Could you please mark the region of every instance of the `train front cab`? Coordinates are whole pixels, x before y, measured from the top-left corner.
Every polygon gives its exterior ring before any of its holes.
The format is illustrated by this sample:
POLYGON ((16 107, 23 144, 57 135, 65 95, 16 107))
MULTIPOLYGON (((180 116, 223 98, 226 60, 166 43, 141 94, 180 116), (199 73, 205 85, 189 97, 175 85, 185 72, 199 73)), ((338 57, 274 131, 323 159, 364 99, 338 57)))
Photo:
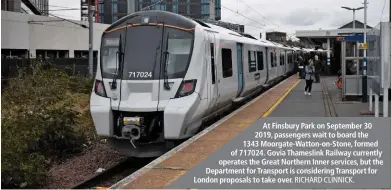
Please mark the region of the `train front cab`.
POLYGON ((100 137, 107 137, 109 144, 120 152, 128 156, 141 157, 152 157, 160 155, 174 146, 171 142, 167 144, 168 140, 176 140, 192 135, 187 132, 190 126, 198 124, 190 123, 184 121, 197 121, 194 117, 201 117, 203 109, 208 105, 204 79, 206 79, 204 68, 194 63, 202 63, 205 51, 201 48, 205 41, 196 39, 204 39, 204 34, 195 23, 186 18, 172 13, 156 11, 149 11, 136 13, 120 20, 107 29, 102 36, 100 64, 97 71, 96 79, 90 101, 90 110, 97 133, 100 137))

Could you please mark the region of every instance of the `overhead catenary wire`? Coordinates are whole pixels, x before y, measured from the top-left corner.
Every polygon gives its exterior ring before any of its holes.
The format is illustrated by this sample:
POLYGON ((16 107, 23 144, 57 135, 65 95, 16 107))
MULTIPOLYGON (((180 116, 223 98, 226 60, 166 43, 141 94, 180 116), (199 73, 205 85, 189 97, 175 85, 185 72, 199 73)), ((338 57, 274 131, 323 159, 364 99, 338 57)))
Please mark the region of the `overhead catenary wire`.
MULTIPOLYGON (((267 27, 275 31, 281 31, 280 26, 274 23, 269 19, 261 14, 253 8, 245 3, 244 4, 243 0, 238 0, 240 1, 249 8, 255 12, 260 16, 264 18, 266 20, 267 20, 274 25, 278 27, 278 29, 267 27)), ((288 33, 287 32, 288 36, 286 37, 290 38, 296 34, 294 33, 290 34, 288 33)))
MULTIPOLYGON (((257 28, 263 30, 264 30, 264 28, 269 28, 267 29, 276 30, 274 29, 269 27, 264 24, 259 22, 244 15, 239 13, 239 11, 236 12, 229 8, 222 5, 221 6, 221 7, 226 9, 245 18, 254 22, 261 25, 263 28, 256 27, 252 25, 244 24, 243 25, 252 27, 257 28)), ((293 34, 289 35, 289 37, 293 37, 291 36, 295 35, 294 32, 293 34)), ((211 0, 209 1, 214 3, 214 0, 211 0)), ((273 41, 272 43, 276 45, 273 41)), ((267 19, 266 16, 265 18, 267 19)))
POLYGON ((66 19, 60 17, 49 13, 49 15, 50 15, 57 18, 62 19, 65 21, 72 23, 76 25, 78 25, 84 28, 88 28, 89 27, 83 24, 77 23, 70 20, 66 19))
MULTIPOLYGON (((243 25, 255 28, 262 30, 269 29, 273 30, 273 28, 266 26, 267 25, 256 20, 244 15, 240 13, 239 14, 239 9, 237 6, 237 11, 235 11, 223 5, 221 5, 221 7, 238 15, 261 26, 261 27, 256 26, 249 24, 243 24, 243 25)), ((47 7, 54 7, 63 8, 65 9, 49 10, 50 11, 55 11, 59 12, 63 11, 82 10, 80 9, 71 7, 56 5, 50 5, 47 7)), ((245 5, 255 12, 263 18, 270 21, 270 20, 248 5, 241 0, 237 0, 237 1, 241 1, 241 3, 245 5)), ((154 6, 164 2, 164 3, 168 4, 165 0, 161 0, 161 1, 155 3, 143 8, 142 10, 146 10, 154 6)), ((55 17, 64 16, 72 18, 77 18, 75 17, 71 17, 67 15, 63 15, 56 13, 56 15, 54 14, 48 14, 55 17)), ((126 15, 129 13, 115 13, 118 15, 126 15)), ((114 3, 121 4, 121 2, 104 2, 107 3, 114 3)), ((214 0, 210 0, 210 3, 215 3, 215 1, 214 0)), ((186 3, 181 3, 177 2, 177 4, 184 4, 186 3)), ((16 1, 14 0, 7 0, 10 1, 16 1)), ((275 25, 279 27, 278 25, 273 23, 275 25)), ((110 14, 108 13, 102 13, 105 14, 110 14)), ((43 11, 47 11, 45 10, 40 10, 43 11)), ((290 35, 291 36, 295 34, 290 35)))
POLYGON ((254 9, 250 6, 245 3, 241 0, 239 0, 239 1, 255 12, 266 20, 267 20, 274 25, 278 27, 280 27, 280 26, 272 22, 267 18, 254 9))
MULTIPOLYGON (((141 11, 148 10, 149 8, 159 4, 163 2, 165 2, 165 0, 162 0, 153 4, 143 8, 141 11)), ((166 1, 166 3, 167 3, 167 2, 166 1)))

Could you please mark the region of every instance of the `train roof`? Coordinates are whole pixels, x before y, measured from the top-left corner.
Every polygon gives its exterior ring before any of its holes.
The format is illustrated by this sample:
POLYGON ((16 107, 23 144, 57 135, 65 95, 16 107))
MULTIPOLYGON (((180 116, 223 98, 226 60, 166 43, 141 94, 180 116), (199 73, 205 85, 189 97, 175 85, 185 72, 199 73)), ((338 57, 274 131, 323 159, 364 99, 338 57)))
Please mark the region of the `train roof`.
POLYGON ((241 42, 246 43, 262 45, 268 47, 284 49, 297 51, 298 48, 288 46, 262 39, 258 39, 254 37, 249 34, 241 33, 219 26, 215 24, 194 19, 189 18, 178 14, 166 11, 152 10, 144 11, 136 12, 132 14, 126 16, 120 19, 115 22, 104 31, 109 32, 117 29, 118 28, 125 28, 129 24, 134 24, 142 21, 137 17, 149 17, 150 22, 157 22, 155 23, 165 22, 163 23, 179 26, 185 28, 194 28, 195 26, 199 26, 207 30, 224 34, 232 36, 232 38, 241 42))
POLYGON ((242 39, 240 41, 256 44, 260 44, 267 47, 271 47, 284 49, 291 50, 295 50, 294 47, 292 47, 281 44, 267 40, 263 39, 258 39, 254 37, 249 34, 243 33, 239 33, 235 31, 216 25, 212 23, 204 22, 199 20, 195 20, 194 18, 194 21, 207 30, 211 30, 212 31, 221 33, 229 35, 235 36, 234 38, 238 39, 238 38, 242 39))

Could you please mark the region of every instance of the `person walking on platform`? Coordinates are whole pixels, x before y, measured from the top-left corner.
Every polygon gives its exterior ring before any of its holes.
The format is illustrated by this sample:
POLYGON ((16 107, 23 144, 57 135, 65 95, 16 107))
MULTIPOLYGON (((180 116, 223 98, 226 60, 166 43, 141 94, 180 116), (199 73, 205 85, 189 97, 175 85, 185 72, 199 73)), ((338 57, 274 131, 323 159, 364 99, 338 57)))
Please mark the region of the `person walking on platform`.
POLYGON ((304 79, 305 77, 305 67, 304 69, 305 65, 305 62, 302 56, 299 56, 298 59, 298 63, 299 75, 299 79, 304 79))
POLYGON ((305 68, 305 74, 306 72, 305 77, 306 83, 305 90, 304 94, 307 95, 311 95, 312 86, 313 80, 314 82, 314 78, 315 72, 314 63, 312 59, 311 60, 310 58, 309 63, 305 68))
POLYGON ((315 83, 319 83, 320 81, 320 74, 322 66, 322 64, 321 59, 320 61, 317 55, 315 55, 315 60, 314 64, 315 70, 315 83))

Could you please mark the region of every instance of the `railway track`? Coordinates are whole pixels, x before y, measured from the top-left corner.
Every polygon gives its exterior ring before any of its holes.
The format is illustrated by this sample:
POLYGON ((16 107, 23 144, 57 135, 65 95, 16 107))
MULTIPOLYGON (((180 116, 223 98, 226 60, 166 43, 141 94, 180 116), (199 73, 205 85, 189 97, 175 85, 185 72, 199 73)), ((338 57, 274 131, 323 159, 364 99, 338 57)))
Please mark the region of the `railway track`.
POLYGON ((109 187, 127 176, 133 173, 144 166, 153 161, 153 158, 145 158, 141 159, 137 158, 127 158, 114 165, 103 171, 92 176, 88 179, 72 187, 72 189, 92 189, 100 187, 109 187))
MULTIPOLYGON (((86 180, 72 187, 72 189, 89 189, 106 188, 110 187, 122 179, 130 175, 143 167, 151 162, 157 158, 127 158, 103 171, 92 176, 86 180)), ((202 129, 204 129, 218 121, 231 113, 240 107, 240 106, 223 113, 214 119, 209 121, 203 125, 202 129)), ((282 78, 276 82, 272 84, 262 91, 240 104, 240 105, 245 104, 266 91, 272 87, 283 81, 292 75, 287 75, 282 78)))
POLYGON ((323 97, 326 114, 326 117, 338 117, 338 115, 336 111, 335 107, 332 100, 330 92, 328 86, 325 81, 324 78, 321 78, 321 84, 323 93, 323 97))

